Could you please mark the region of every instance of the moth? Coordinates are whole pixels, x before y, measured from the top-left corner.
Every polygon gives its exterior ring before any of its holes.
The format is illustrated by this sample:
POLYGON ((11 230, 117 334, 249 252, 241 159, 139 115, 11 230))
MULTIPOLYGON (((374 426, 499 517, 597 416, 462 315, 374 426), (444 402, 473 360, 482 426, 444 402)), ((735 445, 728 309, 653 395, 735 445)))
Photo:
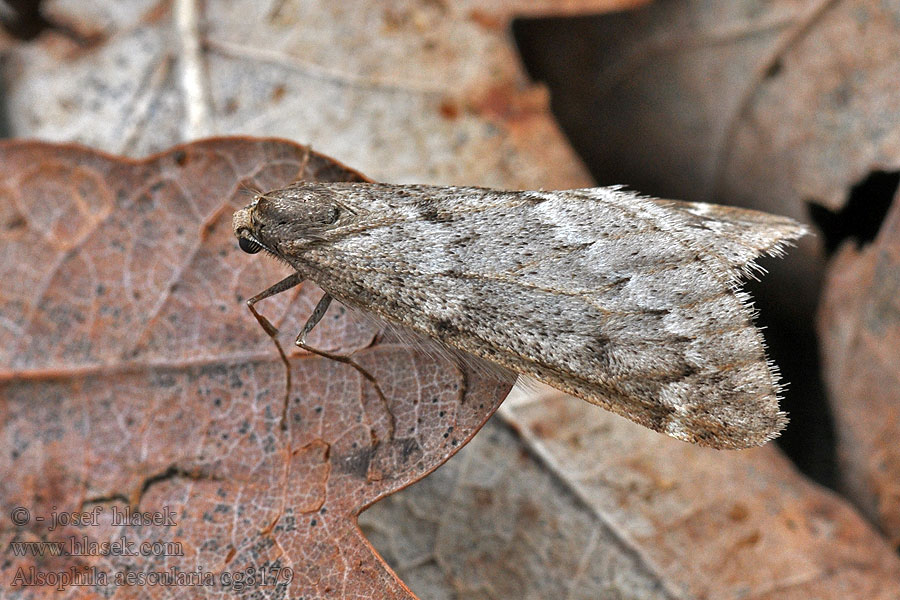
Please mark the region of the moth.
POLYGON ((482 188, 372 183, 300 183, 257 195, 248 206, 233 213, 233 231, 245 253, 265 251, 296 269, 293 274, 248 301, 252 311, 254 303, 311 279, 326 292, 297 338, 300 346, 334 299, 436 343, 441 347, 534 379, 678 439, 716 448, 743 448, 762 444, 778 435, 788 421, 778 404, 778 371, 766 358, 763 340, 741 281, 759 269, 753 261, 762 254, 781 255, 784 246, 807 232, 804 226, 790 219, 751 210, 650 198, 614 187, 553 191, 502 191, 482 188))

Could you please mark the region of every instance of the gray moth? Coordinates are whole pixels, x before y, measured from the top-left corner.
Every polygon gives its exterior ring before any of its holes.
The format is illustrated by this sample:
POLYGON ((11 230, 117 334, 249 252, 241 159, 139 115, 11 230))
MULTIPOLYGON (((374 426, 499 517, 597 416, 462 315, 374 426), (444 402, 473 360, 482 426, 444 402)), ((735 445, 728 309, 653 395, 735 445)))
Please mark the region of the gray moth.
POLYGON ((677 439, 717 448, 742 448, 764 444, 785 428, 787 417, 778 407, 778 371, 766 358, 764 344, 741 280, 755 270, 754 259, 763 254, 779 255, 786 244, 806 233, 804 226, 788 218, 732 207, 646 198, 615 187, 553 191, 502 191, 482 188, 370 183, 299 183, 260 195, 233 216, 233 228, 242 249, 251 253, 263 250, 291 265, 297 272, 249 301, 251 309, 256 301, 312 279, 326 294, 298 338, 299 346, 333 299, 432 341, 453 353, 467 355, 539 381, 677 439))

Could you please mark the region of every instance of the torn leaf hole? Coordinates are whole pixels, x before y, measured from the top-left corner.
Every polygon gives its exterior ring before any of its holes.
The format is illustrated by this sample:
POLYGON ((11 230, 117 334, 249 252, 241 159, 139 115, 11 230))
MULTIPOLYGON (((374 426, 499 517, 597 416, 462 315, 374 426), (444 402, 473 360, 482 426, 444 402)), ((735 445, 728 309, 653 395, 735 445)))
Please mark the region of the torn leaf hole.
POLYGON ((900 171, 891 171, 875 170, 851 188, 849 195, 842 209, 838 211, 832 211, 818 202, 811 200, 807 202, 808 213, 822 234, 827 252, 831 254, 847 239, 854 239, 859 247, 874 241, 900 185, 900 171))

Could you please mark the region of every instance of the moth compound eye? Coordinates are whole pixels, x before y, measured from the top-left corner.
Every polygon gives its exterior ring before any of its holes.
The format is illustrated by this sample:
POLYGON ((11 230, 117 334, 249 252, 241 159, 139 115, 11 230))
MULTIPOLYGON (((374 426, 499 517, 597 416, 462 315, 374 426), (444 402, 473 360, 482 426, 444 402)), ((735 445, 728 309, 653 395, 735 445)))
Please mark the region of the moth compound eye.
POLYGON ((254 254, 259 252, 263 248, 260 244, 255 241, 245 237, 241 237, 239 240, 239 245, 241 249, 245 252, 249 254, 254 254))

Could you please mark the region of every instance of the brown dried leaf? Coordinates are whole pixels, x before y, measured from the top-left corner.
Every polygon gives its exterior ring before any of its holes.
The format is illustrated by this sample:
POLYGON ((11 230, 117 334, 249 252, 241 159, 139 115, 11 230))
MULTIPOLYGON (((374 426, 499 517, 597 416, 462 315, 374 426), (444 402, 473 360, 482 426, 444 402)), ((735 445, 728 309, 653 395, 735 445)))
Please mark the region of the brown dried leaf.
POLYGON ((774 445, 742 452, 720 452, 676 442, 554 391, 536 399, 515 392, 499 409, 513 432, 492 420, 464 450, 422 483, 384 500, 365 513, 382 512, 383 520, 361 519, 364 531, 413 590, 442 589, 438 598, 629 598, 647 600, 682 598, 794 600, 860 598, 889 600, 900 595, 900 560, 870 526, 842 500, 800 476, 774 445))
POLYGON ((716 452, 672 440, 635 427, 616 416, 587 410, 574 400, 553 391, 539 403, 532 400, 506 402, 503 411, 516 413, 523 437, 554 472, 567 481, 574 494, 619 536, 620 544, 635 553, 660 586, 677 597, 714 598, 794 599, 895 598, 900 594, 900 560, 861 517, 831 493, 801 477, 773 444, 742 452, 716 452))
MULTIPOLYGON (((360 174, 295 144, 279 140, 228 138, 192 143, 140 161, 112 157, 79 147, 17 141, 0 145, 0 267, 5 284, 0 291, 0 402, 5 450, 0 458, 0 541, 5 553, 0 580, 23 597, 57 597, 53 587, 22 588, 14 583, 17 571, 94 573, 203 572, 216 579, 251 568, 292 569, 294 575, 270 570, 279 587, 248 585, 245 591, 312 597, 412 597, 358 531, 355 518, 362 508, 425 475, 461 447, 487 419, 509 388, 380 338, 368 324, 334 308, 322 322, 315 344, 349 353, 377 378, 389 404, 385 406, 369 383, 348 366, 298 352, 291 361, 294 385, 286 402, 284 369, 271 342, 248 313, 242 300, 284 276, 284 267, 238 252, 231 231, 231 212, 249 196, 241 186, 271 189, 302 177, 322 180, 361 180, 360 174), (83 534, 91 541, 178 542, 183 555, 19 557, 9 551, 9 542, 80 539, 83 534), (110 521, 112 510, 125 507, 172 514, 173 526, 118 527, 110 521), (96 525, 52 530, 37 516, 103 508, 96 525), (17 527, 6 517, 19 505, 33 514, 29 524, 17 527)), ((300 292, 265 302, 262 308, 283 330, 287 349, 320 292, 307 285, 300 292)), ((196 596, 191 587, 141 585, 142 596, 196 596)), ((66 587, 69 597, 114 590, 101 584, 94 588, 66 587)))
MULTIPOLYGON (((111 151, 140 154, 195 136, 226 132, 278 135, 309 142, 383 180, 488 185, 512 188, 558 188, 588 185, 588 177, 549 116, 546 91, 524 77, 506 28, 512 13, 590 12, 613 6, 604 0, 516 1, 483 3, 417 1, 396 3, 348 2, 235 2, 158 3, 54 2, 45 9, 94 42, 80 45, 49 32, 35 43, 19 45, 5 63, 11 127, 16 134, 84 141, 111 151), (172 7, 199 7, 198 28, 180 26, 172 7), (192 81, 185 66, 199 67, 192 81)), ((423 598, 566 597, 687 598, 690 591, 719 590, 709 597, 790 597, 790 591, 806 599, 816 584, 836 596, 896 597, 896 559, 851 511, 789 469, 773 445, 745 457, 684 446, 577 402, 566 412, 553 400, 501 415, 525 440, 491 420, 483 434, 434 475, 376 504, 360 516, 406 580, 423 598), (533 442, 542 422, 554 429, 560 420, 565 424, 565 443, 533 442), (746 497, 747 517, 735 526, 732 519, 745 513, 729 501, 711 505, 709 495, 746 497), (765 527, 777 527, 778 539, 797 554, 772 552, 765 527), (699 516, 678 528, 677 515, 693 511, 699 516), (763 532, 758 544, 728 544, 753 541, 754 529, 763 532), (638 538, 648 521, 655 535, 638 538), (697 522, 702 535, 683 535, 697 522), (666 539, 669 530, 681 544, 674 548, 666 539), (730 577, 719 582, 719 567, 730 577)), ((711 36, 693 36, 711 42, 709 58, 681 38, 651 55, 650 95, 634 99, 617 91, 589 111, 589 126, 622 127, 628 146, 600 137, 611 164, 633 166, 632 173, 654 175, 661 162, 695 189, 709 161, 689 158, 691 149, 716 150, 718 135, 755 55, 739 44, 733 48, 711 36), (662 83, 684 71, 661 62, 672 57, 679 61, 697 59, 697 78, 681 88, 662 83), (645 137, 650 132, 676 138, 675 154, 686 159, 672 168, 663 145, 645 137), (639 110, 650 107, 658 120, 610 118, 608 110, 639 110), (688 103, 665 110, 655 94, 670 90, 665 99, 688 103), (687 93, 695 87, 710 92, 699 99, 687 93), (701 132, 698 142, 686 142, 685 132, 701 132), (736 69, 735 75, 717 76, 721 69, 736 69), (687 129, 672 122, 685 114, 687 129), (713 115, 712 129, 698 120, 713 115)), ((653 20, 638 12, 638 21, 657 23, 653 40, 692 25, 717 33, 719 24, 732 22, 714 11, 734 8, 736 16, 783 14, 801 5, 742 3, 661 3, 662 15, 653 20), (695 12, 683 19, 668 17, 686 6, 695 12)), ((570 69, 591 63, 570 53, 560 73, 579 86, 596 80, 570 69)), ((648 179, 617 177, 607 183, 629 183, 649 193, 648 179)), ((613 45, 627 35, 619 22, 602 38, 613 45)), ((297 314, 307 315, 315 297, 299 296, 297 314)), ((766 185, 769 171, 733 185, 766 185)), ((288 299, 274 298, 266 314, 278 314, 288 299)), ((232 323, 258 332, 239 310, 232 323)), ((259 287, 274 281, 275 274, 257 277, 259 287)), ((260 354, 272 350, 256 337, 260 354)), ((615 60, 619 55, 608 49, 601 54, 615 60)), ((264 261, 247 259, 250 270, 264 261)), ((797 264, 794 252, 785 267, 797 264)))
POLYGON ((430 600, 443 598, 590 599, 616 598, 666 600, 674 597, 667 589, 668 584, 627 540, 618 535, 619 524, 592 509, 569 490, 569 482, 556 476, 502 421, 492 420, 461 452, 420 483, 380 502, 359 519, 365 534, 413 591, 430 600))
POLYGON ((900 433, 900 282, 900 200, 895 198, 890 212, 873 244, 861 250, 849 243, 845 244, 830 266, 818 319, 823 348, 824 374, 829 388, 831 405, 837 417, 839 459, 844 488, 862 509, 884 532, 894 547, 900 547, 900 433))

